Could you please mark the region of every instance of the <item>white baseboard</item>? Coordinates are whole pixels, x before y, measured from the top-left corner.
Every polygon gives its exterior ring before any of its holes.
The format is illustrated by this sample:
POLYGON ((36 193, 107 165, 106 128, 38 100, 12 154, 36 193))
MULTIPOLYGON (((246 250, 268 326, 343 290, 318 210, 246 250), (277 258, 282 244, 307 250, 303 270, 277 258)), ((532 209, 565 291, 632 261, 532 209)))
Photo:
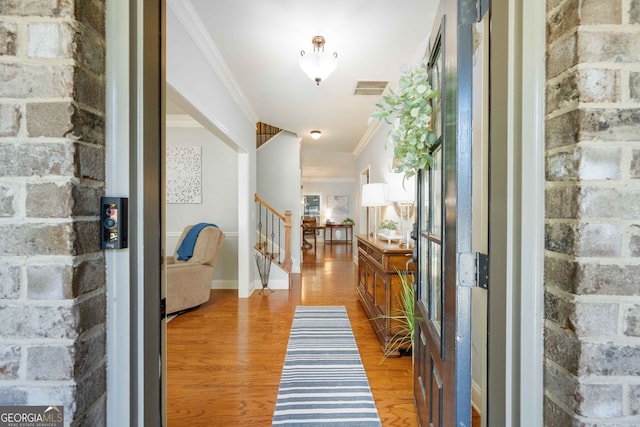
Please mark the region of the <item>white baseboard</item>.
POLYGON ((482 405, 482 392, 481 388, 476 382, 472 380, 472 406, 478 413, 478 414, 482 415, 481 411, 482 405))
POLYGON ((233 289, 237 290, 238 288, 238 281, 236 280, 213 280, 211 285, 211 289, 233 289))
MULTIPOLYGON (((280 289, 288 289, 289 285, 288 280, 284 279, 279 279, 281 280, 269 280, 269 282, 268 287, 273 290, 280 289)), ((260 290, 262 286, 260 282, 258 280, 258 285, 257 290, 260 290)))
MULTIPOLYGON (((268 287, 272 290, 289 290, 289 285, 288 280, 284 279, 282 280, 270 280, 268 287)), ((260 280, 253 280, 251 288, 249 294, 250 296, 254 292, 258 292, 262 289, 262 285, 260 280)))

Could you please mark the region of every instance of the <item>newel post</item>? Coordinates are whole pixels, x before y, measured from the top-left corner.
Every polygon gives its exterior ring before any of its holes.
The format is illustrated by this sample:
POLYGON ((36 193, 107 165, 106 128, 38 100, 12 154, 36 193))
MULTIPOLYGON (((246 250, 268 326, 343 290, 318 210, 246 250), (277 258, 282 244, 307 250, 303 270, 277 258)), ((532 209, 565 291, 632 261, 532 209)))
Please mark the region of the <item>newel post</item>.
POLYGON ((285 218, 285 250, 283 268, 289 273, 291 273, 292 267, 291 242, 292 214, 291 209, 284 212, 285 218))

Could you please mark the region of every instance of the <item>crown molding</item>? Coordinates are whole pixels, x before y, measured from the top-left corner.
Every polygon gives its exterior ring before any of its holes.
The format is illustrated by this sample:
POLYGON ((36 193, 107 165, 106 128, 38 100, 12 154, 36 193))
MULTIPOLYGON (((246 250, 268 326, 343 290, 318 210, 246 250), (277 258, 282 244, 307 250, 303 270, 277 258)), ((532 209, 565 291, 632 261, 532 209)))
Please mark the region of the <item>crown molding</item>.
POLYGON ((222 82, 246 117, 251 123, 255 123, 259 121, 258 117, 234 78, 233 75, 220 52, 196 12, 190 0, 167 0, 166 5, 176 16, 178 20, 185 30, 193 40, 195 44, 222 82))
POLYGON ((354 158, 357 158, 362 151, 369 143, 373 137, 377 132, 382 124, 382 120, 377 120, 376 123, 369 126, 356 147, 353 152, 354 158))

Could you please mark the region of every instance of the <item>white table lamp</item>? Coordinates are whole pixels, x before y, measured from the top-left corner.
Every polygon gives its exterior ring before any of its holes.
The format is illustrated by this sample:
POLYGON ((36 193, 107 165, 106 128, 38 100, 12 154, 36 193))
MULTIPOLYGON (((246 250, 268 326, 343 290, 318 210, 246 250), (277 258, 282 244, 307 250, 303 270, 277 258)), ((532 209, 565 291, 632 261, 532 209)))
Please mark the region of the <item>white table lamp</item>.
MULTIPOLYGON (((361 197, 361 205, 365 207, 374 207, 374 239, 377 239, 377 207, 389 205, 388 204, 386 193, 386 184, 382 183, 371 183, 363 185, 361 197)), ((369 233, 369 227, 367 227, 367 233, 369 233)))
POLYGON ((401 243, 403 243, 408 247, 410 244, 410 232, 409 221, 413 213, 416 195, 415 182, 415 176, 408 179, 404 179, 404 174, 398 173, 393 173, 389 176, 388 191, 388 197, 389 201, 393 202, 396 212, 400 218, 402 237, 401 243))

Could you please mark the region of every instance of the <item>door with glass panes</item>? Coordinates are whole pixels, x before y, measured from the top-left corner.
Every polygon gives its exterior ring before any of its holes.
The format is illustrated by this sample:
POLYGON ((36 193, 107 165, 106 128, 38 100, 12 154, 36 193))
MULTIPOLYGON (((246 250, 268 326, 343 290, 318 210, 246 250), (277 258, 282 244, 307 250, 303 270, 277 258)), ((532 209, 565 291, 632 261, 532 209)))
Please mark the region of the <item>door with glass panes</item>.
POLYGON ((441 2, 438 17, 431 36, 429 52, 429 69, 431 84, 439 95, 433 100, 433 128, 438 137, 438 142, 432 152, 434 161, 431 167, 418 172, 418 198, 417 221, 414 232, 416 243, 416 318, 413 348, 415 401, 421 426, 471 426, 471 336, 470 325, 472 281, 468 276, 473 269, 471 249, 471 87, 472 31, 466 22, 473 23, 475 8, 461 7, 469 2, 460 1, 441 2))

